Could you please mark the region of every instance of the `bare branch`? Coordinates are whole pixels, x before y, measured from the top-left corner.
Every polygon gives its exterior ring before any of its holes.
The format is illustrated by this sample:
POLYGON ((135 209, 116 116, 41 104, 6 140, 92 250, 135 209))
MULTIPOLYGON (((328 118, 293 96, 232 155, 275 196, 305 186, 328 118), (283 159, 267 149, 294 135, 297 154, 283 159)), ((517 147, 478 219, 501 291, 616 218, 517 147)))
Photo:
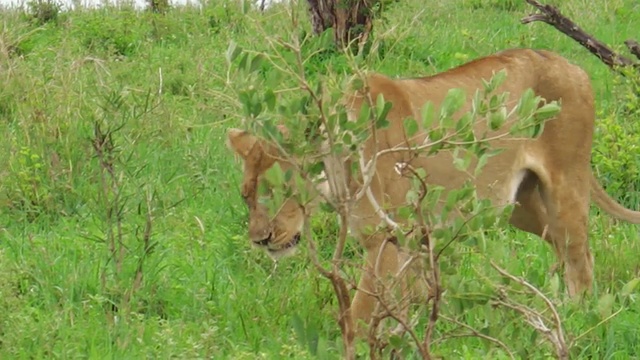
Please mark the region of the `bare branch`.
MULTIPOLYGON (((640 65, 632 60, 617 53, 603 43, 587 33, 575 23, 560 13, 559 9, 551 5, 546 5, 542 4, 536 0, 524 0, 529 4, 537 8, 541 13, 532 14, 521 19, 521 23, 526 24, 538 21, 544 22, 550 25, 579 43, 595 55, 608 66, 615 71, 619 71, 618 67, 626 67, 630 66, 639 67, 640 65)), ((634 55, 638 56, 635 52, 634 55)))
MULTIPOLYGON (((341 276, 339 267, 335 257, 332 265, 331 270, 327 270, 320 262, 317 252, 317 248, 312 236, 311 227, 309 221, 309 215, 305 208, 304 223, 305 234, 309 244, 309 252, 312 263, 321 274, 331 282, 338 302, 339 308, 338 324, 339 323, 344 344, 345 359, 355 359, 354 344, 355 334, 354 323, 350 306, 350 298, 349 291, 346 280, 341 276)), ((342 224, 341 229, 340 240, 343 245, 346 238, 346 226, 342 224)), ((342 253, 336 252, 333 256, 340 255, 342 253)))
POLYGON ((636 41, 632 39, 629 39, 624 42, 625 44, 633 55, 635 55, 639 60, 640 58, 640 44, 636 41))
POLYGON ((547 338, 554 346, 556 350, 556 354, 559 359, 569 359, 568 350, 565 340, 560 317, 552 302, 538 289, 523 279, 510 274, 492 261, 490 261, 491 266, 499 272, 503 276, 523 286, 542 299, 545 303, 553 315, 554 325, 555 329, 550 329, 544 324, 543 317, 540 313, 523 305, 510 303, 502 299, 494 300, 495 303, 512 309, 522 314, 527 322, 538 331, 544 334, 547 338))
POLYGON ((358 289, 368 295, 377 299, 372 318, 369 323, 369 329, 368 340, 372 352, 379 342, 376 332, 381 321, 387 317, 397 321, 402 331, 407 332, 418 348, 419 353, 423 359, 429 359, 428 350, 423 349, 422 342, 414 330, 412 324, 408 323, 407 318, 403 317, 405 314, 400 315, 397 313, 407 309, 410 295, 404 296, 398 303, 398 305, 390 306, 385 297, 390 288, 394 288, 398 282, 402 282, 402 277, 407 275, 402 273, 415 258, 413 256, 395 275, 393 283, 386 286, 382 280, 376 277, 377 288, 375 293, 362 289, 358 289))
MULTIPOLYGON (((507 354, 511 359, 515 359, 515 355, 511 351, 508 346, 498 339, 492 337, 481 333, 476 330, 472 327, 468 325, 453 318, 450 318, 445 315, 439 315, 443 320, 451 322, 459 326, 468 330, 470 332, 467 334, 461 334, 449 335, 448 338, 459 337, 478 337, 492 342, 502 348, 507 354)), ((436 341, 442 341, 446 339, 442 338, 436 341)))
POLYGON ((375 198, 371 190, 370 186, 368 186, 365 192, 366 196, 374 210, 383 221, 394 230, 395 230, 400 228, 399 224, 392 220, 388 215, 381 207, 375 198))

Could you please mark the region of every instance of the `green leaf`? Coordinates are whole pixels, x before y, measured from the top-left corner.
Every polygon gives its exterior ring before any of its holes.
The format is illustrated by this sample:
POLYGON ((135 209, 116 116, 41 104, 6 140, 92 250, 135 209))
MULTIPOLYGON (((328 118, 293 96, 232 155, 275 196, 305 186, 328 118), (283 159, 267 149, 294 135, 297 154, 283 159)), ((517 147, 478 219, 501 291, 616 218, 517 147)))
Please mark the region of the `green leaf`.
POLYGON ((615 301, 615 296, 611 294, 603 294, 598 301, 597 308, 598 312, 602 319, 608 316, 612 313, 612 309, 615 301))
POLYGON ((500 107, 502 104, 501 97, 497 95, 492 95, 489 100, 489 109, 493 111, 500 107))
POLYGON ((477 107, 476 111, 479 116, 485 116, 489 110, 489 108, 486 102, 485 101, 481 101, 477 103, 477 107))
POLYGON ((309 191, 306 190, 307 186, 306 185, 306 180, 304 180, 300 174, 296 172, 293 178, 295 185, 299 192, 299 203, 303 204, 307 204, 311 199, 311 195, 309 191))
POLYGON ((383 95, 379 94, 376 101, 376 128, 384 128, 388 127, 389 123, 387 120, 387 116, 392 106, 391 102, 386 102, 383 95))
POLYGON ((284 173, 284 181, 287 182, 288 182, 292 179, 293 171, 292 169, 287 169, 284 173))
POLYGON ((541 135, 544 129, 544 123, 539 123, 534 126, 533 129, 531 136, 532 138, 536 138, 541 135))
POLYGON ((555 101, 548 103, 541 107, 535 112, 536 118, 538 121, 542 121, 550 118, 557 115, 560 112, 561 108, 559 104, 555 101))
POLYGON ((491 79, 490 79, 488 83, 485 83, 485 90, 488 94, 494 91, 503 84, 506 79, 507 73, 506 74, 506 69, 502 69, 493 75, 491 79))
POLYGON ((630 281, 624 285, 620 291, 620 295, 625 297, 631 295, 640 282, 640 278, 635 278, 630 281))
POLYGON ((414 136, 418 131, 418 124, 416 120, 410 117, 406 118, 405 118, 403 122, 406 136, 410 138, 414 136))
POLYGON ((400 349, 402 347, 404 340, 404 339, 397 335, 391 335, 389 338, 389 343, 392 347, 396 349, 400 349))
POLYGON ((485 154, 480 155, 479 159, 478 157, 478 162, 475 169, 474 174, 474 176, 478 176, 484 167, 487 163, 489 158, 489 155, 485 153, 485 154))
POLYGON ((464 90, 459 88, 451 88, 448 92, 446 96, 441 105, 440 113, 441 115, 441 120, 445 118, 451 117, 454 113, 461 109, 464 104, 466 99, 466 95, 464 90))
POLYGON ((228 48, 225 55, 226 59, 228 63, 232 63, 242 52, 242 48, 237 46, 237 45, 234 41, 230 41, 228 48))
POLYGON ((379 117, 384 111, 385 106, 385 102, 384 95, 383 94, 379 94, 376 99, 376 116, 379 117))
POLYGON ((276 102, 276 98, 275 94, 272 89, 267 89, 264 95, 264 100, 266 104, 269 111, 273 111, 275 108, 276 102))
POLYGON ((498 110, 489 114, 489 128, 494 131, 499 129, 503 126, 506 121, 507 117, 507 111, 505 107, 503 107, 498 110))
POLYGON ((435 142, 441 140, 444 136, 444 130, 439 128, 435 128, 430 131, 428 137, 431 142, 435 142))
POLYGON ((426 130, 430 129, 435 120, 435 108, 432 102, 428 102, 426 103, 425 103, 421 110, 423 128, 426 130))
POLYGON ((462 172, 465 172, 468 168, 471 162, 472 158, 469 153, 465 152, 463 152, 462 156, 458 156, 458 149, 460 149, 461 148, 457 148, 455 152, 454 150, 454 155, 453 164, 456 169, 462 172))
POLYGON ((240 61, 238 65, 238 68, 244 71, 247 67, 247 62, 249 59, 249 54, 245 52, 243 52, 241 58, 240 56, 240 61))
POLYGON ((384 129, 389 127, 390 123, 386 118, 381 118, 377 120, 375 125, 377 129, 384 129))
POLYGON ((250 64, 248 71, 250 73, 256 72, 261 66, 265 58, 265 56, 261 54, 257 54, 251 59, 250 64))
POLYGON ((473 130, 470 126, 473 120, 473 116, 471 113, 467 112, 456 122, 456 132, 460 133, 464 131, 467 131, 472 132, 473 130))
POLYGON ((318 161, 314 163, 309 167, 308 172, 311 177, 320 175, 325 168, 325 165, 323 161, 318 161))
POLYGON ((371 114, 369 104, 365 102, 362 105, 356 122, 357 122, 358 125, 362 125, 366 124, 369 120, 370 114, 371 114))
POLYGON ((351 83, 351 86, 353 90, 358 91, 363 89, 365 84, 364 83, 364 82, 360 77, 353 79, 351 83))
POLYGON ((516 113, 519 118, 526 118, 532 115, 535 110, 539 100, 535 95, 532 89, 528 88, 521 96, 516 107, 516 113))

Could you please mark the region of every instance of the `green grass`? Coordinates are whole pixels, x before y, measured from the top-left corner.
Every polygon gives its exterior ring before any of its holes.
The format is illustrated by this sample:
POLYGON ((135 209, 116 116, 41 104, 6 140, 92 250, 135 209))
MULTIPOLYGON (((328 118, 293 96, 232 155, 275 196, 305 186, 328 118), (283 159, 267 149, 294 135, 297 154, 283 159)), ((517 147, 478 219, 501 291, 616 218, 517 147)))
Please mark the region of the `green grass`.
MULTIPOLYGON (((124 9, 79 10, 60 14, 55 21, 40 25, 18 11, 2 11, 0 34, 0 216, 0 358, 220 358, 239 359, 312 358, 317 349, 339 359, 341 348, 336 317, 337 307, 330 284, 314 270, 303 249, 299 255, 274 265, 264 254, 251 248, 245 234, 247 214, 239 194, 240 166, 225 145, 225 128, 237 125, 239 114, 224 98, 226 70, 224 54, 231 39, 246 49, 264 49, 266 43, 256 35, 258 27, 277 35, 291 25, 283 6, 275 6, 264 15, 252 11, 243 15, 235 1, 196 8, 176 8, 163 15, 124 9), (95 124, 113 131, 117 192, 100 181, 104 173, 91 143, 95 124), (118 274, 106 240, 115 226, 106 210, 113 204, 122 224, 122 240, 128 249, 118 274), (151 213, 153 251, 146 256, 143 242, 147 213, 151 213), (127 303, 136 269, 142 257, 144 278, 127 303)), ((533 10, 514 1, 410 1, 393 4, 375 26, 378 35, 397 26, 384 39, 384 50, 372 61, 372 68, 385 74, 410 76, 431 74, 508 47, 535 47, 555 50, 586 69, 594 82, 599 119, 593 163, 608 190, 627 205, 638 208, 640 197, 639 105, 626 84, 583 48, 545 24, 520 25, 519 19, 533 10)), ((618 359, 636 358, 640 351, 640 307, 637 290, 627 297, 620 293, 624 285, 640 275, 638 227, 614 221, 593 211, 591 219, 591 246, 596 259, 595 293, 582 304, 568 303, 562 294, 555 297, 552 279, 546 272, 556 260, 552 251, 544 242, 512 230, 492 232, 483 239, 485 252, 512 273, 523 276, 557 301, 568 338, 580 336, 570 353, 577 358, 618 359), (615 295, 611 307, 604 306, 604 294, 615 295), (600 323, 611 311, 621 311, 605 323, 600 323)), ((563 12, 604 42, 623 52, 623 40, 639 35, 640 9, 634 0, 569 0, 559 3, 563 12)), ((517 323, 514 316, 475 306, 465 309, 465 321, 494 335, 517 350, 520 357, 547 358, 551 350, 532 341, 533 331, 517 323)), ((461 338, 445 342, 435 350, 448 358, 501 358, 505 354, 476 339, 461 338)), ((484 258, 469 251, 451 263, 460 267, 457 287, 478 288, 477 274, 492 272, 484 258)), ((313 220, 323 255, 331 252, 333 232, 323 224, 334 222, 331 216, 313 220)), ((349 71, 342 56, 329 54, 308 65, 315 70, 349 71)), ((358 259, 360 249, 351 245, 352 258, 358 259)), ((455 312, 455 299, 447 311, 455 312)))

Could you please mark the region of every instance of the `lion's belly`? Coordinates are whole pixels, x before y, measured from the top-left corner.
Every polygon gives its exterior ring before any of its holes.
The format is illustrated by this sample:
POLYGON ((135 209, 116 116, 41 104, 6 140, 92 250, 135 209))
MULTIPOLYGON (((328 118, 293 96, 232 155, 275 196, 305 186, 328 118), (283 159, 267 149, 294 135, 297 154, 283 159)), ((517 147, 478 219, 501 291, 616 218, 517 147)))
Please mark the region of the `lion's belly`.
MULTIPOLYGON (((474 185, 479 198, 491 200, 494 206, 503 206, 515 202, 517 192, 526 172, 523 167, 525 155, 522 147, 507 149, 501 153, 488 159, 487 163, 475 179, 473 177, 476 163, 472 162, 467 172, 459 171, 453 164, 453 157, 451 153, 443 151, 434 156, 417 158, 412 160, 409 165, 415 169, 420 168, 425 169, 427 187, 436 185, 444 188, 439 204, 429 211, 439 212, 444 204, 448 191, 461 188, 467 181, 471 181, 474 185)), ((378 161, 377 172, 377 181, 372 182, 372 190, 379 205, 393 218, 401 222, 394 214, 397 209, 407 205, 406 200, 407 193, 411 188, 411 177, 415 175, 410 171, 402 170, 408 165, 404 162, 384 161, 378 161)), ((368 225, 375 225, 383 222, 365 196, 352 210, 351 229, 360 229, 368 225)))
MULTIPOLYGON (((413 160, 410 164, 415 168, 419 167, 424 169, 426 174, 426 184, 442 186, 445 190, 441 203, 446 197, 446 193, 450 190, 458 189, 464 186, 465 182, 472 181, 475 185, 476 192, 480 198, 491 200, 496 205, 506 205, 514 202, 519 187, 525 173, 521 167, 519 159, 522 155, 519 153, 519 149, 508 149, 499 154, 488 159, 487 163, 482 169, 478 176, 474 180, 473 176, 477 162, 473 161, 466 172, 458 170, 453 164, 453 155, 449 152, 442 152, 437 155, 413 160)), ((408 189, 408 183, 404 183, 408 179, 403 179, 401 174, 396 171, 396 178, 390 178, 384 193, 395 192, 399 189, 408 189)), ((405 196, 395 196, 394 206, 400 206, 405 200, 405 196)), ((404 164, 398 163, 395 168, 401 168, 404 164)))

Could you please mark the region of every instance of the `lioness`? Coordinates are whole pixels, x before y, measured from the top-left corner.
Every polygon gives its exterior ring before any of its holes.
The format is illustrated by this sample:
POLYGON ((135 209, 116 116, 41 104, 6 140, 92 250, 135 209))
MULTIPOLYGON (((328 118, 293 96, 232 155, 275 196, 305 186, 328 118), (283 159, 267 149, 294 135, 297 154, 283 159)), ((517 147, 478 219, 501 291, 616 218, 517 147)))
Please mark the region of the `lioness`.
MULTIPOLYGON (((458 171, 452 164, 452 153, 446 151, 427 157, 409 158, 403 152, 392 152, 379 158, 371 190, 378 203, 391 210, 405 203, 410 181, 393 168, 396 164, 406 163, 426 171, 428 184, 436 184, 453 190, 469 179, 473 181, 479 196, 491 199, 494 204, 515 204, 510 221, 516 227, 542 237, 554 247, 560 263, 564 264, 566 284, 570 297, 591 288, 593 279, 593 260, 589 250, 587 235, 590 194, 599 207, 616 218, 636 224, 640 223, 640 212, 627 209, 608 196, 592 173, 590 159, 595 117, 594 98, 589 78, 584 71, 557 54, 544 50, 514 49, 479 59, 442 73, 423 78, 393 79, 377 74, 369 75, 367 80, 370 98, 375 100, 380 93, 393 105, 387 117, 391 125, 378 133, 377 151, 407 144, 402 120, 411 116, 418 120, 422 106, 429 101, 438 107, 450 88, 462 88, 469 95, 482 88, 482 80, 489 80, 495 72, 505 69, 507 77, 499 92, 508 91, 510 104, 514 104, 529 87, 546 101, 561 101, 561 113, 546 123, 541 135, 536 139, 496 140, 490 145, 504 150, 498 155, 490 158, 479 176, 472 178, 467 173, 458 171)), ((245 131, 231 128, 228 132, 228 144, 244 160, 244 177, 241 191, 249 209, 249 237, 252 243, 275 255, 288 251, 298 243, 303 223, 303 214, 299 205, 292 199, 286 200, 277 214, 271 218, 257 200, 257 187, 261 175, 277 161, 286 168, 274 147, 245 131)), ((366 250, 366 264, 351 306, 355 318, 368 323, 376 302, 371 294, 377 276, 397 273, 399 266, 399 249, 382 234, 366 235, 361 230, 379 225, 382 221, 371 200, 364 197, 352 206, 351 230, 366 250)), ((367 94, 356 92, 345 98, 350 116, 357 117, 367 94)), ((478 134, 487 130, 485 120, 473 125, 478 134)), ((425 140, 425 132, 420 132, 411 139, 416 144, 425 140)), ((373 140, 369 139, 365 146, 365 154, 371 155, 373 140)), ((469 101, 463 111, 471 107, 469 101)), ((353 185, 359 180, 351 178, 353 185)))

